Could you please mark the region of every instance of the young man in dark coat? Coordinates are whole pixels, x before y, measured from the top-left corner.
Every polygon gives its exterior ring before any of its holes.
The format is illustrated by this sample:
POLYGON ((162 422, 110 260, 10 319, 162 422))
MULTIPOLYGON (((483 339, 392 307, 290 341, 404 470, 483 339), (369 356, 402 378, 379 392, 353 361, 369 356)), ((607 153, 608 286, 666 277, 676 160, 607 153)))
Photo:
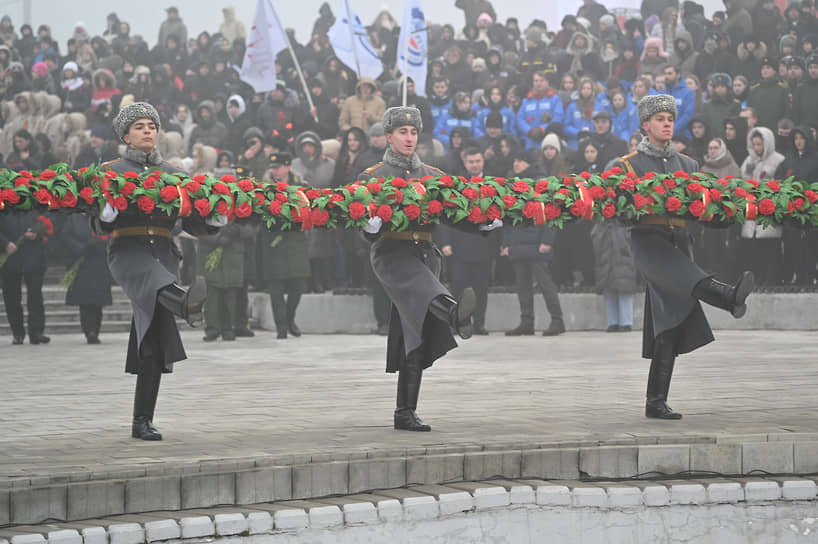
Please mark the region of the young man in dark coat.
MULTIPOLYGON (((364 230, 373 241, 370 254, 373 269, 392 302, 392 308, 387 347, 387 372, 399 372, 396 409, 394 415, 394 429, 414 431, 431 431, 430 426, 424 423, 416 414, 422 372, 448 351, 457 346, 451 331, 466 339, 472 335, 472 316, 475 306, 475 293, 468 287, 458 302, 439 280, 441 261, 440 252, 432 241, 432 226, 413 225, 411 230, 399 232, 380 231, 383 224, 381 217, 374 216, 364 230)), ((383 161, 365 170, 358 179, 401 177, 405 179, 444 175, 442 171, 423 164, 415 151, 419 134, 423 129, 420 110, 413 107, 394 107, 386 110, 382 119, 388 144, 383 161)), ((489 231, 499 225, 494 223, 479 228, 489 231)))
MULTIPOLYGON (((684 218, 652 215, 643 218, 632 229, 631 235, 635 266, 646 280, 647 287, 645 301, 643 335, 643 357, 652 359, 647 388, 646 418, 681 419, 681 414, 673 411, 666 403, 676 355, 690 352, 712 341, 713 336, 699 300, 728 311, 738 319, 746 313, 745 300, 754 287, 753 273, 745 271, 734 286, 721 282, 694 264, 690 250, 690 238, 684 218)), ((677 110, 673 96, 661 94, 645 96, 639 103, 638 109, 641 128, 646 134, 635 152, 621 157, 609 164, 642 177, 649 172, 661 174, 683 171, 690 173, 698 171, 698 164, 692 159, 675 151, 672 141, 677 110)))
MULTIPOLYGON (((107 204, 95 223, 98 231, 109 234, 108 265, 112 276, 132 302, 133 316, 126 362, 126 372, 137 375, 133 417, 132 437, 146 440, 161 440, 162 436, 152 422, 162 373, 172 373, 174 362, 184 360, 186 356, 174 316, 182 317, 192 325, 201 321, 201 314, 206 295, 206 283, 199 277, 187 291, 176 284, 179 254, 171 238, 171 231, 178 217, 162 214, 145 214, 132 206, 121 212, 107 204)), ((158 112, 150 104, 138 102, 121 109, 114 121, 114 128, 121 141, 127 145, 123 158, 103 165, 108 169, 117 172, 157 170, 167 173, 183 172, 163 161, 156 144, 160 121, 158 112)), ((183 229, 194 236, 215 232, 214 227, 227 225, 227 218, 207 219, 194 215, 182 219, 183 229)))

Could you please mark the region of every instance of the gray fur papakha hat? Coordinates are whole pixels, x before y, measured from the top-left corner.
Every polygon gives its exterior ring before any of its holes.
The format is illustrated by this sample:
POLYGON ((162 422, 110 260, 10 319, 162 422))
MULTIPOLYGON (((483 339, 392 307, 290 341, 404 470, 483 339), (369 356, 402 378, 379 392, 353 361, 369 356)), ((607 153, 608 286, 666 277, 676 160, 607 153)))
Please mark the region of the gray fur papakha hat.
POLYGON ((158 130, 160 127, 160 118, 158 112, 151 104, 144 102, 136 102, 121 109, 114 120, 113 125, 115 131, 120 140, 124 143, 124 137, 133 123, 139 119, 149 119, 155 123, 158 130))
POLYGON ((384 133, 390 133, 395 129, 401 126, 413 126, 422 133, 423 127, 420 110, 415 107, 409 106, 389 107, 384 113, 382 121, 384 133))
POLYGON ((677 110, 675 100, 673 96, 665 94, 658 94, 656 95, 648 95, 642 98, 638 104, 638 113, 640 123, 650 119, 655 114, 661 112, 667 112, 672 114, 676 119, 677 115, 677 110))

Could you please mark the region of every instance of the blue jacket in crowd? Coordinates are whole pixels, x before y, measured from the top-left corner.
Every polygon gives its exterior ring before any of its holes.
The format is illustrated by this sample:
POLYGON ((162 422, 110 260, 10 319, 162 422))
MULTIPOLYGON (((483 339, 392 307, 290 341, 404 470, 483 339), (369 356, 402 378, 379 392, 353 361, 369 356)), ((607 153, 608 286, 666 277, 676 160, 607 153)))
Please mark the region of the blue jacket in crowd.
POLYGON ((476 118, 472 116, 471 110, 463 116, 454 115, 451 111, 455 109, 454 105, 450 110, 443 114, 437 119, 434 131, 434 137, 440 141, 447 149, 450 143, 449 136, 454 128, 459 127, 463 127, 467 128, 473 137, 475 133, 476 118))
POLYGON ((532 128, 539 127, 545 130, 553 122, 557 122, 562 123, 564 116, 562 101, 559 95, 552 90, 547 94, 540 98, 534 97, 532 93, 529 93, 529 97, 525 98, 517 114, 517 130, 518 134, 524 143, 527 150, 528 149, 539 147, 541 141, 529 139, 528 133, 532 128), (552 117, 547 121, 543 121, 543 115, 547 113, 552 117))
MULTIPOLYGON (((478 105, 471 107, 475 115, 475 121, 472 135, 476 138, 483 137, 486 133, 486 119, 493 110, 488 107, 480 107, 478 105)), ((514 134, 516 122, 514 112, 508 107, 504 107, 498 110, 503 118, 503 133, 510 134, 514 134)))

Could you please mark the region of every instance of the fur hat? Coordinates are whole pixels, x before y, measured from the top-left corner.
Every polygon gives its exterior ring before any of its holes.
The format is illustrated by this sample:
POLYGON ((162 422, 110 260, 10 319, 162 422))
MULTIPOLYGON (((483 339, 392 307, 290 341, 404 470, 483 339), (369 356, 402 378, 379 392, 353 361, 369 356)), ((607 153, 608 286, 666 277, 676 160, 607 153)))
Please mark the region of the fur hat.
POLYGON ((157 129, 161 127, 160 118, 158 112, 151 104, 144 102, 137 102, 121 108, 113 122, 113 126, 116 133, 120 140, 124 143, 124 137, 133 123, 139 119, 149 119, 156 124, 157 129))
POLYGON ((370 138, 384 136, 384 128, 383 123, 377 122, 372 125, 369 130, 368 135, 370 138))
POLYGON ((400 106, 398 107, 390 107, 384 113, 382 121, 383 127, 385 133, 390 133, 395 129, 401 126, 413 126, 417 129, 419 133, 423 131, 423 126, 420 112, 416 107, 408 106, 400 106))
POLYGON ((675 118, 677 115, 677 110, 675 100, 672 96, 665 94, 658 94, 656 95, 649 95, 642 98, 638 104, 638 113, 640 123, 650 119, 655 114, 661 112, 667 112, 672 114, 675 118))
POLYGON ((270 155, 269 160, 269 167, 280 166, 287 166, 291 165, 292 161, 292 155, 288 152, 275 152, 270 155))
POLYGON ((732 86, 732 79, 729 74, 725 73, 716 73, 712 75, 710 80, 713 86, 713 87, 720 86, 724 86, 731 90, 732 86))

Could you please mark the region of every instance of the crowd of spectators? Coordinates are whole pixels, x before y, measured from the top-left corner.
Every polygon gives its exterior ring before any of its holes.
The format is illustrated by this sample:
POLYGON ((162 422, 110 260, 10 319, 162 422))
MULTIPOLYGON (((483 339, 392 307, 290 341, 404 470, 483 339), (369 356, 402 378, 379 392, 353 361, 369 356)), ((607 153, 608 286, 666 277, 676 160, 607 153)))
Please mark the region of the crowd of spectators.
MULTIPOLYGON (((423 160, 452 174, 466 174, 463 157, 478 148, 484 159, 483 175, 550 176, 582 171, 599 172, 613 159, 634 149, 640 138, 636 103, 646 94, 667 93, 675 97, 679 113, 673 143, 708 172, 762 180, 792 176, 814 182, 818 177, 818 99, 818 21, 813 0, 780 5, 772 0, 724 0, 725 9, 706 17, 702 6, 694 1, 644 0, 640 13, 614 13, 594 0, 585 0, 575 15, 565 16, 557 29, 536 18, 523 29, 515 16, 500 22, 489 0, 456 0, 465 23, 428 25, 429 63, 427 81, 407 81, 408 104, 420 108, 424 125, 418 149, 423 160)), ((277 56, 277 87, 259 94, 239 76, 247 38, 246 27, 227 6, 217 32, 190 36, 177 8, 169 8, 155 40, 130 33, 130 25, 111 12, 103 25, 77 23, 67 44, 56 43, 48 26, 17 25, 6 15, 0 22, 1 163, 7 168, 36 170, 60 161, 79 167, 118 157, 118 146, 110 122, 123 104, 150 101, 162 115, 160 149, 166 159, 193 174, 240 168, 258 178, 269 178, 269 155, 289 151, 295 158, 291 167, 306 184, 323 187, 343 185, 380 160, 387 143, 379 121, 386 107, 401 105, 403 80, 395 62, 400 23, 385 10, 367 27, 371 42, 383 59, 384 71, 377 79, 361 78, 334 55, 327 33, 336 18, 325 2, 305 44, 287 29, 314 105, 310 108, 288 51, 277 56)), ((697 259, 704 268, 729 278, 748 267, 761 284, 815 284, 818 246, 814 231, 790 227, 762 229, 751 222, 728 230, 694 229, 697 259)), ((366 250, 354 234, 326 232, 310 236, 311 290, 366 286, 366 250)), ((551 268, 560 286, 595 285, 590 223, 578 222, 556 234, 551 268)), ((513 284, 512 271, 498 243, 492 266, 492 284, 513 284)))

